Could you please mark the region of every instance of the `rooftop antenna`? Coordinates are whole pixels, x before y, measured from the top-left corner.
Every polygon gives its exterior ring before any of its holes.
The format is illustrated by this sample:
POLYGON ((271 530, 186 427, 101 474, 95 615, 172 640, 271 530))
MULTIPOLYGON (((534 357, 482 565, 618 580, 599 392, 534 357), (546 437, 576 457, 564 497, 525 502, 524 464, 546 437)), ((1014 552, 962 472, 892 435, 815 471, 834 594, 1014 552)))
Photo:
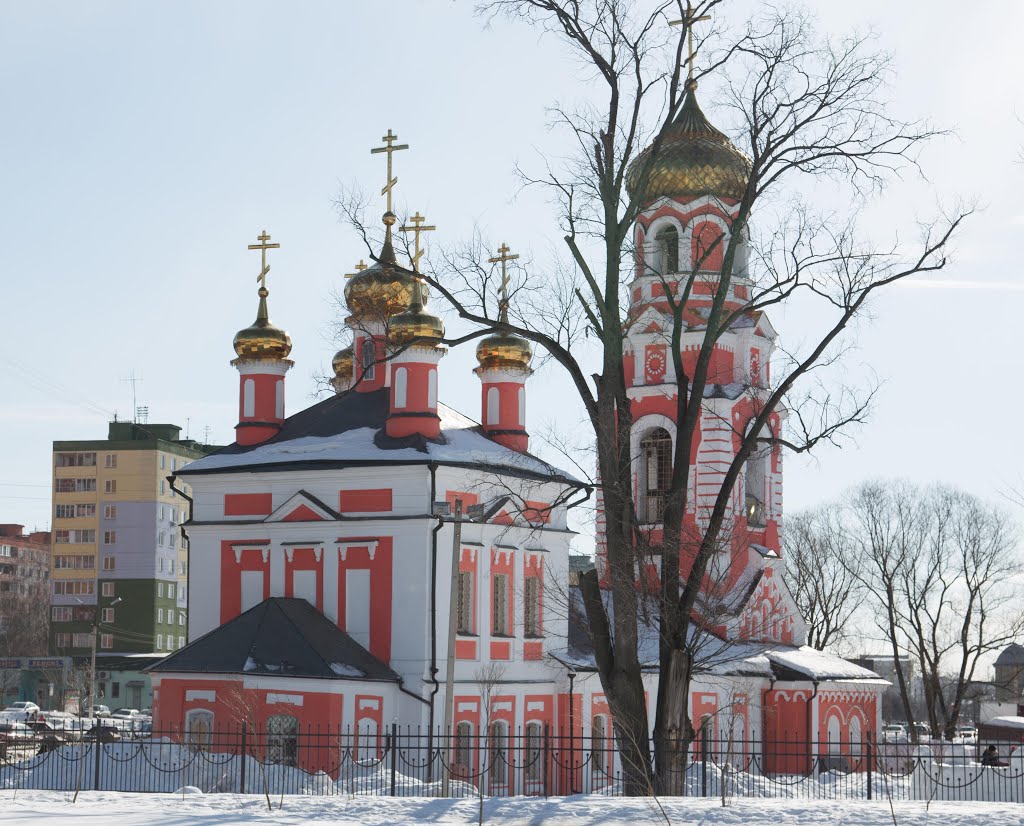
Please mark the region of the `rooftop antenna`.
POLYGON ((130 384, 132 392, 132 408, 135 417, 134 421, 138 424, 138 415, 139 409, 137 406, 137 384, 142 382, 143 380, 141 376, 136 376, 134 369, 132 369, 128 377, 120 379, 122 382, 130 384))
POLYGON ((136 408, 136 423, 147 424, 148 420, 149 410, 148 406, 140 406, 136 408))
POLYGON ((211 428, 209 425, 205 425, 203 429, 203 445, 209 445, 210 441, 210 436, 211 428))
POLYGON ((186 417, 186 440, 190 439, 189 438, 190 426, 190 417, 186 417))

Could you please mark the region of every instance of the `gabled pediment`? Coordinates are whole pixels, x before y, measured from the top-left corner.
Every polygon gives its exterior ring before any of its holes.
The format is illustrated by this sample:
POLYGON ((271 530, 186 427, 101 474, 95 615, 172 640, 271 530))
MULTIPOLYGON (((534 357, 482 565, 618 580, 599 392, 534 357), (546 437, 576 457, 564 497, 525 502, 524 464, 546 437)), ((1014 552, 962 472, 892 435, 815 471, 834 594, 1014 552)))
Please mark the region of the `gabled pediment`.
POLYGON ((301 489, 262 521, 267 522, 285 522, 296 521, 300 522, 319 521, 336 521, 341 518, 339 514, 316 497, 301 489))
POLYGON ((741 638, 790 644, 801 645, 806 641, 807 627, 792 594, 782 575, 783 567, 782 560, 767 558, 755 585, 749 592, 735 621, 730 624, 734 633, 741 638))

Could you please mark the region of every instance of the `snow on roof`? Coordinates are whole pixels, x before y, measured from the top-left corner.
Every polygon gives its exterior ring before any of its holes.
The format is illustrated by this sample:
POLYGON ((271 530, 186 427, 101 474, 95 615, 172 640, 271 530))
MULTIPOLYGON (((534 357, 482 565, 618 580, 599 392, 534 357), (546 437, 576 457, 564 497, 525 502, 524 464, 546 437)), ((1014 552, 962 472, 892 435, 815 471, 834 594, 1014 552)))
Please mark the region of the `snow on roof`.
POLYGON ((365 463, 377 461, 393 463, 429 463, 471 465, 582 485, 578 479, 532 455, 507 448, 485 436, 479 424, 443 404, 438 404, 442 439, 435 441, 418 437, 399 439, 386 436, 382 429, 387 416, 387 388, 369 393, 350 393, 328 399, 289 418, 275 438, 249 449, 234 445, 190 463, 178 472, 185 474, 234 470, 256 466, 292 465, 296 463, 365 463))
POLYGON ((1007 728, 1024 730, 1024 717, 1018 716, 1001 716, 985 721, 984 725, 1007 728))
POLYGON ((874 672, 830 653, 805 646, 796 647, 790 646, 778 646, 765 651, 766 655, 774 665, 799 673, 812 680, 879 680, 879 676, 874 672))

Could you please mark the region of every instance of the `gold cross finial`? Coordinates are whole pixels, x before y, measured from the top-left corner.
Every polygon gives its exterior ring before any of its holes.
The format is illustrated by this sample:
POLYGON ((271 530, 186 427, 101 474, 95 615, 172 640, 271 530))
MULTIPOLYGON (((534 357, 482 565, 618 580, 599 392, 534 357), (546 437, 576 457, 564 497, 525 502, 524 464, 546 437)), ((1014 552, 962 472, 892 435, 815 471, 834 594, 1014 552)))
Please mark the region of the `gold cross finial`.
POLYGON ((386 135, 382 137, 385 145, 381 147, 371 148, 371 154, 387 153, 387 182, 381 191, 381 195, 386 195, 387 201, 387 211, 392 212, 392 188, 398 181, 398 177, 393 177, 392 170, 392 157, 394 151, 405 150, 409 148, 409 144, 403 144, 395 145, 393 141, 397 140, 397 135, 393 134, 390 128, 386 135))
POLYGON ((412 226, 406 225, 399 228, 401 232, 414 232, 414 247, 415 251, 412 260, 412 266, 414 271, 419 272, 419 261, 423 253, 420 247, 420 233, 437 230, 435 225, 424 225, 425 217, 420 215, 417 210, 417 213, 409 219, 412 226))
POLYGON ((270 268, 266 261, 266 251, 269 249, 276 249, 280 248, 280 243, 267 243, 271 237, 264 229, 257 238, 260 243, 247 245, 249 250, 261 250, 261 271, 257 278, 261 283, 261 290, 266 291, 266 277, 269 272, 270 268))
POLYGON ((693 27, 694 23, 707 21, 711 19, 711 15, 696 16, 695 11, 690 0, 687 0, 687 5, 686 14, 683 19, 675 21, 670 21, 669 25, 676 26, 685 24, 687 28, 688 44, 688 73, 687 88, 695 88, 695 83, 693 75, 695 50, 694 50, 693 27))
POLYGON ((504 322, 507 322, 507 312, 509 303, 508 290, 509 278, 506 267, 508 261, 519 259, 519 254, 510 254, 510 249, 504 241, 498 249, 499 256, 488 259, 489 263, 501 263, 501 270, 502 276, 500 288, 501 295, 499 303, 499 319, 504 322))
POLYGON ((351 278, 360 273, 368 268, 363 259, 360 259, 359 263, 353 267, 356 272, 352 273, 348 273, 343 276, 346 278, 351 278))

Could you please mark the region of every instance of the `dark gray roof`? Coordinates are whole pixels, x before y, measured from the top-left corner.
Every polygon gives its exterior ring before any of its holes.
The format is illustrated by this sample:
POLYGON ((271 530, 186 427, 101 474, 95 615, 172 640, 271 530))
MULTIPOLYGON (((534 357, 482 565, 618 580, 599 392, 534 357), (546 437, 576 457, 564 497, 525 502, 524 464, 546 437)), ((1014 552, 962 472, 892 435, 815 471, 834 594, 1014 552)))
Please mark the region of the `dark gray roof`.
POLYGON ((999 655, 995 661, 995 666, 1024 666, 1024 647, 1016 643, 1010 643, 999 655))
POLYGON ((215 673, 390 681, 399 681, 398 675, 302 598, 270 598, 170 655, 146 670, 159 673, 215 673))

